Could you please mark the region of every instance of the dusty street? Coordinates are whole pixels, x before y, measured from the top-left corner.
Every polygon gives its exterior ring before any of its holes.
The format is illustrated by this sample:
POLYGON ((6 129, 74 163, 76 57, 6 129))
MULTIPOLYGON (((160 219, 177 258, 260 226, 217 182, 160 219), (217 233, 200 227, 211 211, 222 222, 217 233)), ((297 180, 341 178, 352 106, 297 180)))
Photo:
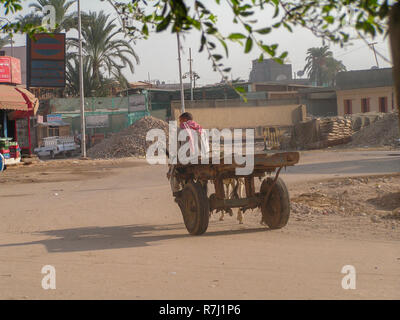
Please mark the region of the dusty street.
MULTIPOLYGON (((150 166, 141 160, 124 159, 111 161, 55 161, 33 166, 11 169, 0 175, 0 299, 400 299, 400 224, 398 219, 371 221, 370 211, 363 214, 309 214, 293 213, 288 226, 280 231, 271 231, 259 224, 260 212, 246 213, 244 225, 239 225, 235 217, 228 217, 221 223, 215 215, 205 236, 193 237, 187 234, 178 206, 174 203, 166 176, 166 168, 162 166, 150 166), (56 268, 57 290, 43 291, 41 268, 49 264, 56 268), (341 269, 347 265, 355 266, 357 274, 357 290, 343 290, 341 269)), ((392 196, 400 195, 400 152, 391 151, 359 151, 349 152, 325 151, 303 153, 300 166, 288 169, 283 175, 293 197, 305 202, 303 193, 335 191, 347 185, 345 178, 351 176, 370 177, 369 180, 352 180, 347 184, 360 192, 369 186, 382 185, 377 192, 391 192, 392 196), (373 174, 382 176, 381 180, 373 179, 373 174)), ((385 209, 377 207, 376 214, 385 209)))

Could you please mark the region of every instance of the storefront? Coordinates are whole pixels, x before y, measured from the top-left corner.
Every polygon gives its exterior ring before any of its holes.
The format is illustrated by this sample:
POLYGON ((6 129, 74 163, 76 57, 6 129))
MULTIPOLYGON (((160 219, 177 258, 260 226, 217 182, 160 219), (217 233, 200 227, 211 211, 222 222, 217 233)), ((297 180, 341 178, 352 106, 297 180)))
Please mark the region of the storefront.
POLYGON ((10 138, 7 140, 17 142, 23 153, 31 154, 36 140, 36 130, 34 130, 35 122, 35 115, 39 106, 39 100, 31 93, 26 89, 11 85, 0 85, 0 138, 10 138))

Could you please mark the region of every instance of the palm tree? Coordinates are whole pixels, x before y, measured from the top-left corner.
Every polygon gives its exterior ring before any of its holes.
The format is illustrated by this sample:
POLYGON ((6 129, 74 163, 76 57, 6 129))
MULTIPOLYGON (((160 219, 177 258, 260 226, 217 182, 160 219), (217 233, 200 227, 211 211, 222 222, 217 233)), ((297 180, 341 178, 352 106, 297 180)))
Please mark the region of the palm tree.
MULTIPOLYGON (((67 59, 66 68, 66 92, 71 96, 79 96, 80 92, 79 64, 79 60, 77 56, 74 56, 67 59)), ((86 56, 83 60, 84 92, 86 97, 91 97, 92 92, 96 90, 94 85, 90 67, 89 60, 86 56)))
MULTIPOLYGON (((111 95, 113 89, 117 88, 121 91, 128 88, 129 84, 125 77, 121 73, 118 77, 107 78, 102 75, 100 75, 99 81, 94 79, 89 57, 84 57, 83 61, 84 91, 85 97, 99 97, 111 95)), ((66 66, 66 93, 71 96, 79 96, 80 90, 79 59, 77 55, 69 55, 66 66)))
POLYGON ((56 28, 51 31, 58 33, 63 31, 67 32, 72 29, 76 26, 74 19, 74 14, 68 14, 69 8, 76 2, 71 0, 36 0, 36 3, 29 4, 29 7, 34 9, 34 12, 29 14, 25 16, 18 16, 17 20, 23 27, 29 24, 35 26, 40 26, 42 22, 42 14, 44 6, 50 5, 54 7, 56 12, 56 28))
POLYGON ((329 85, 334 86, 337 73, 347 70, 344 64, 340 61, 334 59, 333 55, 328 46, 317 48, 310 48, 307 52, 306 65, 303 72, 306 72, 311 80, 315 82, 318 86, 329 85))
POLYGON ((16 21, 20 24, 22 28, 24 28, 29 25, 34 26, 36 27, 41 25, 42 21, 42 17, 36 13, 31 13, 24 16, 23 15, 19 15, 16 19, 16 21))
POLYGON ((310 48, 307 52, 306 65, 303 72, 306 72, 311 80, 315 82, 318 86, 322 86, 326 82, 327 78, 326 76, 325 69, 327 62, 327 60, 333 58, 333 55, 328 46, 317 48, 310 48))
POLYGON ((326 62, 326 67, 327 77, 329 81, 331 86, 334 87, 336 84, 336 75, 340 72, 347 71, 347 69, 343 62, 335 59, 332 57, 333 58, 328 58, 326 62))
MULTIPOLYGON (((110 16, 102 11, 98 13, 94 12, 89 12, 89 14, 83 14, 82 21, 83 53, 89 60, 93 81, 99 86, 104 78, 104 73, 108 74, 108 79, 115 79, 124 80, 123 82, 127 83, 126 78, 122 75, 121 70, 128 67, 133 74, 134 70, 134 62, 139 63, 139 59, 129 42, 118 37, 122 33, 119 29, 117 30, 113 20, 109 20, 110 16)), ((79 47, 79 40, 70 38, 69 42, 72 46, 79 47)))

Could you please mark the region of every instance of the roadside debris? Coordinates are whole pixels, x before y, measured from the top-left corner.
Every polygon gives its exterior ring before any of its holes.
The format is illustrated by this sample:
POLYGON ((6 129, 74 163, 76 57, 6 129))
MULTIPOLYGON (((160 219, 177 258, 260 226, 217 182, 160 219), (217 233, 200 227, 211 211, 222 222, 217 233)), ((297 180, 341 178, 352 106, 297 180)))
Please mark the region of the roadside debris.
POLYGON ((391 113, 386 115, 381 116, 381 118, 375 122, 357 132, 353 135, 352 142, 347 145, 347 147, 362 147, 369 146, 367 147, 388 146, 394 146, 394 147, 399 145, 399 130, 398 113, 391 113))
POLYGON ((114 158, 137 157, 144 157, 148 148, 151 143, 146 141, 146 136, 149 130, 154 129, 162 129, 168 138, 169 127, 167 122, 151 117, 144 117, 122 132, 118 133, 96 145, 92 148, 88 150, 88 157, 95 159, 109 159, 114 158))
POLYGON ((374 177, 363 177, 340 179, 328 181, 316 185, 310 183, 308 187, 302 190, 309 190, 309 192, 301 193, 292 197, 291 202, 292 213, 298 217, 305 216, 316 216, 331 215, 361 217, 369 218, 372 223, 379 223, 386 222, 391 223, 390 228, 395 229, 400 226, 400 175, 392 175, 394 176, 374 177))

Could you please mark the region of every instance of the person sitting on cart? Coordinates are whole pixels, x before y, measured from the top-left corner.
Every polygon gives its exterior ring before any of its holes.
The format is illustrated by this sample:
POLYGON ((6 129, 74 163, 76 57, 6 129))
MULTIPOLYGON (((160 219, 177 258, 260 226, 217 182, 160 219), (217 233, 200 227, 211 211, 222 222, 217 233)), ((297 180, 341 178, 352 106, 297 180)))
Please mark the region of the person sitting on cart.
MULTIPOLYGON (((195 140, 192 135, 192 130, 198 134, 198 146, 204 148, 207 154, 209 150, 208 142, 204 136, 205 133, 203 128, 201 125, 194 121, 194 118, 192 114, 188 112, 184 112, 186 113, 181 114, 179 118, 179 130, 187 130, 189 139, 191 146, 192 151, 195 151, 196 147, 195 144, 195 140)), ((180 188, 179 184, 174 177, 175 170, 176 166, 174 165, 170 165, 170 169, 167 176, 170 181, 172 190, 175 193, 179 192, 180 188)), ((184 143, 178 143, 178 149, 184 143)), ((199 153, 194 152, 197 158, 199 153)))
POLYGON ((203 129, 201 125, 194 121, 193 115, 191 113, 187 112, 184 112, 179 118, 179 125, 181 129, 191 129, 196 131, 200 133, 201 134, 203 129))
POLYGON ((209 155, 209 145, 208 138, 205 131, 201 125, 194 121, 193 115, 188 112, 184 112, 179 118, 179 126, 181 130, 186 130, 188 134, 189 140, 191 144, 191 149, 196 158, 200 155, 209 155), (197 140, 195 139, 193 138, 192 133, 193 131, 197 133, 197 140), (197 145, 195 145, 196 141, 197 141, 197 145))

